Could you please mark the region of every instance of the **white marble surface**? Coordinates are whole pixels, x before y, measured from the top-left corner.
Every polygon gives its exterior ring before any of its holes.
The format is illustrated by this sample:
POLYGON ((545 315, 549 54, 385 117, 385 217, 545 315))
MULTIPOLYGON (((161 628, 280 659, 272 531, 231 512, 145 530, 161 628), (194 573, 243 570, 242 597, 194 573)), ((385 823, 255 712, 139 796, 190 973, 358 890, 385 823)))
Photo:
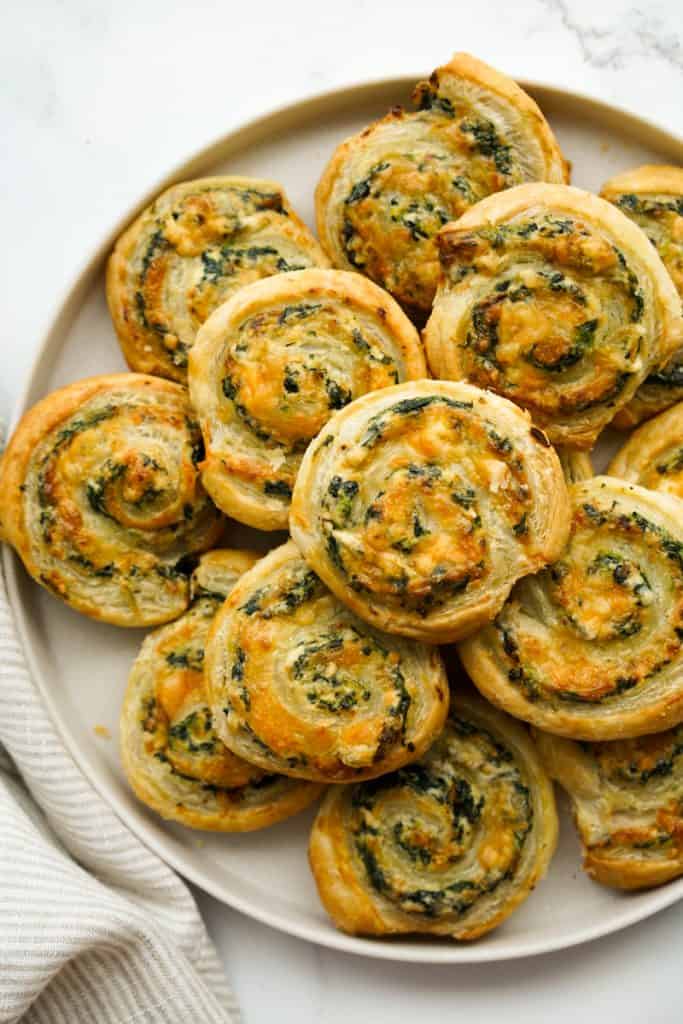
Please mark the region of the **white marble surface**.
MULTIPOLYGON (((490 0, 478 3, 390 0, 347 0, 330 11, 324 3, 267 0, 238 6, 230 0, 183 5, 153 0, 61 0, 4 4, 0 11, 1 119, 0 214, 4 232, 1 260, 3 325, 0 367, 0 414, 7 415, 27 373, 36 346, 62 292, 88 253, 125 209, 185 155, 254 114, 306 94, 364 78, 429 69, 457 48, 470 50, 512 74, 567 86, 609 100, 683 134, 683 7, 680 0, 654 0, 643 6, 611 0, 490 0)), ((527 1022, 611 1021, 673 1024, 681 1019, 680 943, 683 939, 683 911, 676 907, 627 932, 569 951, 510 964, 445 968, 386 964, 325 951, 262 927, 199 893, 198 899, 244 1009, 245 1024, 259 1024, 275 1013, 280 1024, 334 1024, 351 1019, 380 1023, 414 1018, 428 1022, 475 1013, 483 1024, 507 1016, 527 1022)))

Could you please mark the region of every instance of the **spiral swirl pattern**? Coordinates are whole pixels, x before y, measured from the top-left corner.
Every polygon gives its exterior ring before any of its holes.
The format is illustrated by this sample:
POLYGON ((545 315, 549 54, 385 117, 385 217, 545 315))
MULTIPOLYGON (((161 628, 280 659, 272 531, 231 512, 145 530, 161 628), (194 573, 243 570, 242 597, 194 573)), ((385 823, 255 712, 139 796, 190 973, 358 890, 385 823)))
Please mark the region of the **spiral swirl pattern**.
POLYGON ((215 550, 203 556, 192 578, 192 602, 188 611, 177 620, 148 635, 131 671, 121 716, 121 750, 124 770, 137 796, 164 817, 194 828, 227 832, 250 831, 281 821, 311 803, 321 793, 321 786, 266 773, 236 756, 221 743, 215 732, 205 692, 203 670, 205 644, 212 619, 237 580, 259 557, 245 551, 215 550))
POLYGON ((200 484, 198 465, 204 455, 201 436, 183 387, 155 378, 134 373, 88 378, 48 395, 23 417, 10 442, 0 470, 0 487, 5 497, 1 516, 7 539, 16 549, 30 574, 50 591, 90 617, 125 626, 142 626, 168 621, 184 611, 189 599, 189 577, 196 560, 192 556, 213 545, 223 530, 223 520, 200 484))
POLYGON ((386 289, 412 314, 422 318, 430 309, 439 275, 435 238, 439 230, 485 196, 525 181, 566 181, 566 166, 551 130, 534 101, 510 79, 466 54, 456 54, 449 64, 436 70, 427 82, 418 83, 414 93, 415 111, 407 112, 400 107, 339 146, 323 174, 316 193, 318 231, 323 247, 336 267, 361 271, 386 289))
POLYGON ((638 889, 660 884, 683 874, 683 725, 673 729, 636 739, 597 743, 579 743, 542 733, 537 734, 537 747, 548 773, 560 783, 570 795, 574 816, 584 849, 584 867, 591 877, 604 884, 624 889, 638 889))
POLYGON ((549 732, 584 740, 628 739, 683 722, 683 529, 678 501, 610 477, 597 477, 570 488, 573 505, 572 533, 565 551, 549 569, 519 582, 493 623, 459 646, 463 663, 478 688, 491 702, 549 732))
POLYGON ((338 782, 373 777, 418 758, 440 731, 447 713, 448 689, 439 652, 381 634, 365 625, 335 599, 305 563, 291 542, 274 550, 242 578, 215 619, 208 642, 205 673, 216 729, 223 742, 237 755, 267 770, 307 779, 338 782))
POLYGON ((545 429, 553 443, 591 449, 600 431, 633 396, 645 377, 664 363, 681 343, 680 300, 656 251, 626 216, 603 199, 564 185, 521 185, 484 201, 440 233, 439 244, 444 275, 425 334, 428 358, 433 374, 445 379, 463 379, 498 392, 528 409, 536 423, 545 429))
POLYGON ((557 557, 566 537, 568 514, 566 491, 558 459, 541 430, 531 427, 526 414, 507 401, 466 384, 423 380, 368 395, 339 412, 310 446, 297 479, 290 518, 291 535, 310 564, 333 591, 359 615, 383 630, 443 643, 465 635, 495 616, 516 579, 557 557))
MULTIPOLYGON (((616 206, 642 229, 657 250, 681 298, 683 298, 683 168, 678 167, 646 165, 619 175, 604 184, 600 194, 616 206)), ((683 398, 683 346, 667 364, 648 376, 628 406, 620 412, 615 421, 617 426, 627 428, 648 418, 683 398)))
POLYGON ((246 287, 218 310, 200 331, 190 362, 190 391, 206 443, 206 458, 202 466, 203 483, 218 505, 235 518, 261 529, 281 529, 287 527, 290 498, 304 450, 334 412, 362 394, 402 381, 426 377, 426 366, 418 333, 389 295, 358 275, 337 271, 314 269, 282 275, 246 287))
POLYGON ((472 940, 497 926, 523 901, 544 874, 556 844, 557 820, 552 789, 529 739, 519 725, 475 698, 455 693, 446 728, 424 758, 417 763, 374 781, 329 789, 315 823, 310 842, 310 861, 322 901, 337 926, 352 933, 369 934, 424 932, 472 940))
POLYGON ((108 264, 107 295, 110 311, 125 358, 132 369, 185 382, 189 352, 197 332, 213 310, 246 284, 282 272, 329 264, 314 238, 292 209, 282 187, 275 182, 251 178, 213 177, 183 183, 166 190, 139 216, 118 241, 108 264))

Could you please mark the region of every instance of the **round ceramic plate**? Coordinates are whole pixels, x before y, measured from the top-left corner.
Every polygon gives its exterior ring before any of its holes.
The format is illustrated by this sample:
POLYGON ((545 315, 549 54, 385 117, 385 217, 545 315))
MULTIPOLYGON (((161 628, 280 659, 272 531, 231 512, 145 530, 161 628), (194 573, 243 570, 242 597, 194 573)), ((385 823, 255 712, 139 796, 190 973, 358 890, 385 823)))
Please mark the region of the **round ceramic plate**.
MULTIPOLYGON (((524 906, 494 933, 471 945, 411 939, 383 941, 349 937, 336 931, 321 908, 307 862, 306 846, 314 810, 266 831, 244 835, 199 834, 165 822, 137 802, 122 776, 117 740, 119 710, 127 676, 144 633, 119 629, 87 620, 52 598, 31 582, 8 549, 3 553, 12 602, 32 672, 54 721, 74 757, 95 787, 136 834, 179 872, 227 904, 277 928, 327 946, 375 957, 439 963, 488 961, 525 956, 562 948, 626 927, 683 897, 683 879, 651 892, 624 894, 591 883, 582 871, 579 845, 564 805, 559 847, 548 875, 524 906)), ((337 143, 398 103, 407 103, 416 76, 358 86, 309 99, 255 121, 227 136, 183 164, 153 194, 174 181, 210 174, 248 174, 280 180, 299 213, 313 225, 313 190, 322 169, 337 143)), ((595 190, 615 172, 647 162, 683 163, 683 142, 620 110, 574 94, 527 83, 526 87, 544 110, 573 166, 573 184, 595 190)), ((87 375, 125 369, 106 308, 103 276, 105 260, 113 241, 137 210, 125 218, 92 256, 63 303, 38 354, 17 415, 53 388, 87 375)), ((274 537, 244 529, 231 542, 269 547, 274 537)), ((595 469, 602 469, 615 442, 601 441, 595 469)), ((140 208, 154 196, 143 197, 140 208)))

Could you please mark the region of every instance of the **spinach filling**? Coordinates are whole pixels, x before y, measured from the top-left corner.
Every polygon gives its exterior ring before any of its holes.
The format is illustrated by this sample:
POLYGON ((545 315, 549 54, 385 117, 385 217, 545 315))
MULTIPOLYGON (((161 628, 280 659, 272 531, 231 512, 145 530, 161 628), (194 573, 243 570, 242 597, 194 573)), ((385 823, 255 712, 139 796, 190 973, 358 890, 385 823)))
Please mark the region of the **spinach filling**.
POLYGON ((646 379, 645 384, 668 388, 676 388, 683 387, 683 361, 673 360, 656 372, 649 375, 646 379))
POLYGON ((288 501, 292 498, 292 488, 286 481, 280 480, 266 480, 263 486, 264 493, 269 496, 282 498, 288 501))
POLYGON ((167 654, 165 659, 168 665, 175 668, 184 668, 199 672, 203 671, 204 655, 204 650, 201 648, 196 648, 188 647, 188 648, 172 651, 167 654))
POLYGON ((432 405, 440 404, 461 411, 468 411, 473 409, 473 402, 461 401, 438 395, 429 395, 401 400, 389 408, 379 413, 368 422, 366 433, 360 444, 364 447, 370 448, 380 441, 387 426, 392 416, 398 416, 415 414, 432 405))
POLYGON ((354 184, 344 202, 348 206, 356 204, 366 198, 370 195, 373 182, 377 176, 390 167, 390 163, 386 161, 382 161, 373 166, 369 171, 366 176, 354 184))
POLYGON ((660 779, 669 777, 678 770, 677 759, 683 755, 683 741, 677 739, 672 745, 670 752, 659 758, 651 768, 642 768, 636 759, 619 766, 616 774, 627 783, 636 783, 640 785, 645 785, 653 779, 660 779))
POLYGON ((203 753, 210 754, 216 753, 218 746, 218 742, 213 730, 211 712, 207 707, 193 712, 180 722, 170 727, 168 731, 169 743, 169 749, 187 752, 193 754, 203 753))
POLYGON ((493 159, 495 166, 499 173, 506 176, 510 174, 512 169, 512 156, 511 147, 501 140, 492 122, 484 119, 464 120, 459 126, 461 132, 472 136, 474 148, 481 154, 493 159))
POLYGON ((221 280, 235 275, 245 268, 252 267, 260 263, 273 267, 278 272, 295 271, 305 269, 309 266, 308 261, 300 262, 291 262, 279 253, 278 249, 270 245, 256 245, 240 247, 225 243, 216 254, 206 249, 201 255, 203 273, 202 280, 215 285, 221 280))

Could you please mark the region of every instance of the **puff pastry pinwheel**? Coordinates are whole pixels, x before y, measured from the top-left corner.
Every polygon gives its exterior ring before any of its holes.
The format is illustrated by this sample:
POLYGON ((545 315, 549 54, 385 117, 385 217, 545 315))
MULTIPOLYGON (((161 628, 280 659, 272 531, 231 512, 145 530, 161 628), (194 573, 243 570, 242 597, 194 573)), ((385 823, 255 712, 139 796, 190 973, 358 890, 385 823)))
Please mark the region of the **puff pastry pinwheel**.
POLYGON ((203 489, 197 466, 203 455, 202 437, 189 405, 186 390, 176 383, 140 374, 116 374, 87 378, 47 395, 22 418, 11 439, 0 467, 1 518, 5 539, 16 549, 29 573, 47 589, 87 616, 121 626, 145 626, 169 621, 184 612, 189 600, 189 577, 198 553, 213 546, 224 529, 224 520, 203 489))
POLYGON ((494 617, 517 579, 557 558, 565 542, 569 520, 568 499, 559 460, 542 431, 531 425, 527 414, 505 399, 462 382, 424 381, 408 383, 363 396, 336 415, 309 447, 297 478, 290 517, 291 534, 309 563, 335 594, 360 616, 380 629, 441 644, 459 639, 494 617))
MULTIPOLYGON (((601 195, 617 206, 642 229, 656 248, 679 294, 683 299, 683 167, 647 165, 620 174, 608 181, 602 188, 601 195)), ((643 383, 633 399, 615 418, 615 426, 628 428, 653 415, 683 398, 683 346, 667 364, 649 376, 643 383)))
POLYGON ((203 681, 204 649, 211 621, 240 575, 252 566, 258 557, 244 551, 216 550, 202 556, 192 579, 192 602, 188 611, 174 622, 158 628, 145 639, 130 676, 122 710, 120 739, 123 767, 137 797, 164 817, 198 829, 231 832, 251 831, 281 821, 309 805, 323 790, 319 785, 266 773, 229 752, 214 732, 203 681))
POLYGON ((581 740, 606 740, 630 738, 669 728, 683 721, 683 521, 678 500, 611 477, 599 476, 570 487, 573 509, 572 528, 567 548, 550 568, 517 584, 495 621, 458 647, 464 666, 479 690, 496 705, 546 731, 581 740))
POLYGON ((428 933, 472 940, 496 927, 522 903, 545 873, 556 846, 558 826, 552 785, 524 728, 483 701, 454 692, 446 728, 426 756, 417 763, 371 782, 330 788, 323 801, 311 834, 309 858, 322 902, 339 929, 360 935, 428 933))
POLYGON ((240 580, 214 620, 206 649, 205 677, 217 732, 225 744, 236 754, 265 770, 317 781, 349 781, 377 776, 418 758, 431 744, 444 724, 448 706, 448 684, 438 651, 382 634, 364 624, 334 598, 290 542, 272 551, 240 580))
POLYGON ((634 431, 609 465, 609 473, 652 490, 662 492, 683 500, 683 401, 641 425, 634 431))
POLYGON ((424 337, 431 371, 443 379, 463 379, 498 392, 529 409, 535 422, 546 430, 553 443, 589 450, 602 429, 630 399, 647 374, 664 364, 681 342, 680 300, 662 262, 642 231, 614 206, 587 192, 564 185, 525 184, 485 199, 438 235, 443 275, 424 337))
POLYGON ((302 455, 308 444, 334 412, 365 392, 428 375, 418 332, 389 295, 359 275, 340 271, 312 269, 278 276, 247 286, 217 310, 199 332, 190 360, 190 391, 207 447, 201 474, 206 488, 220 508, 238 520, 263 530, 286 529, 292 490, 302 455))
POLYGON ((282 187, 273 181, 242 177, 210 177, 175 185, 161 194, 120 237, 110 258, 107 273, 107 299, 119 342, 130 368, 185 382, 188 355, 199 327, 216 307, 244 284, 284 271, 329 265, 317 242, 291 207, 282 187))
POLYGON ((580 743, 539 732, 536 736, 537 747, 548 773, 566 789, 571 799, 574 816, 584 849, 584 868, 593 879, 607 885, 625 889, 638 889, 661 884, 683 874, 683 725, 673 729, 635 739, 596 743, 580 743))
POLYGON ((429 312, 439 276, 435 237, 440 228, 487 195, 526 181, 546 180, 556 182, 567 181, 567 166, 552 132, 536 103, 513 81, 470 55, 459 53, 415 88, 413 99, 417 109, 408 113, 400 107, 338 146, 322 176, 316 192, 317 226, 322 245, 335 266, 361 271, 388 290, 411 313, 420 319, 429 312))

